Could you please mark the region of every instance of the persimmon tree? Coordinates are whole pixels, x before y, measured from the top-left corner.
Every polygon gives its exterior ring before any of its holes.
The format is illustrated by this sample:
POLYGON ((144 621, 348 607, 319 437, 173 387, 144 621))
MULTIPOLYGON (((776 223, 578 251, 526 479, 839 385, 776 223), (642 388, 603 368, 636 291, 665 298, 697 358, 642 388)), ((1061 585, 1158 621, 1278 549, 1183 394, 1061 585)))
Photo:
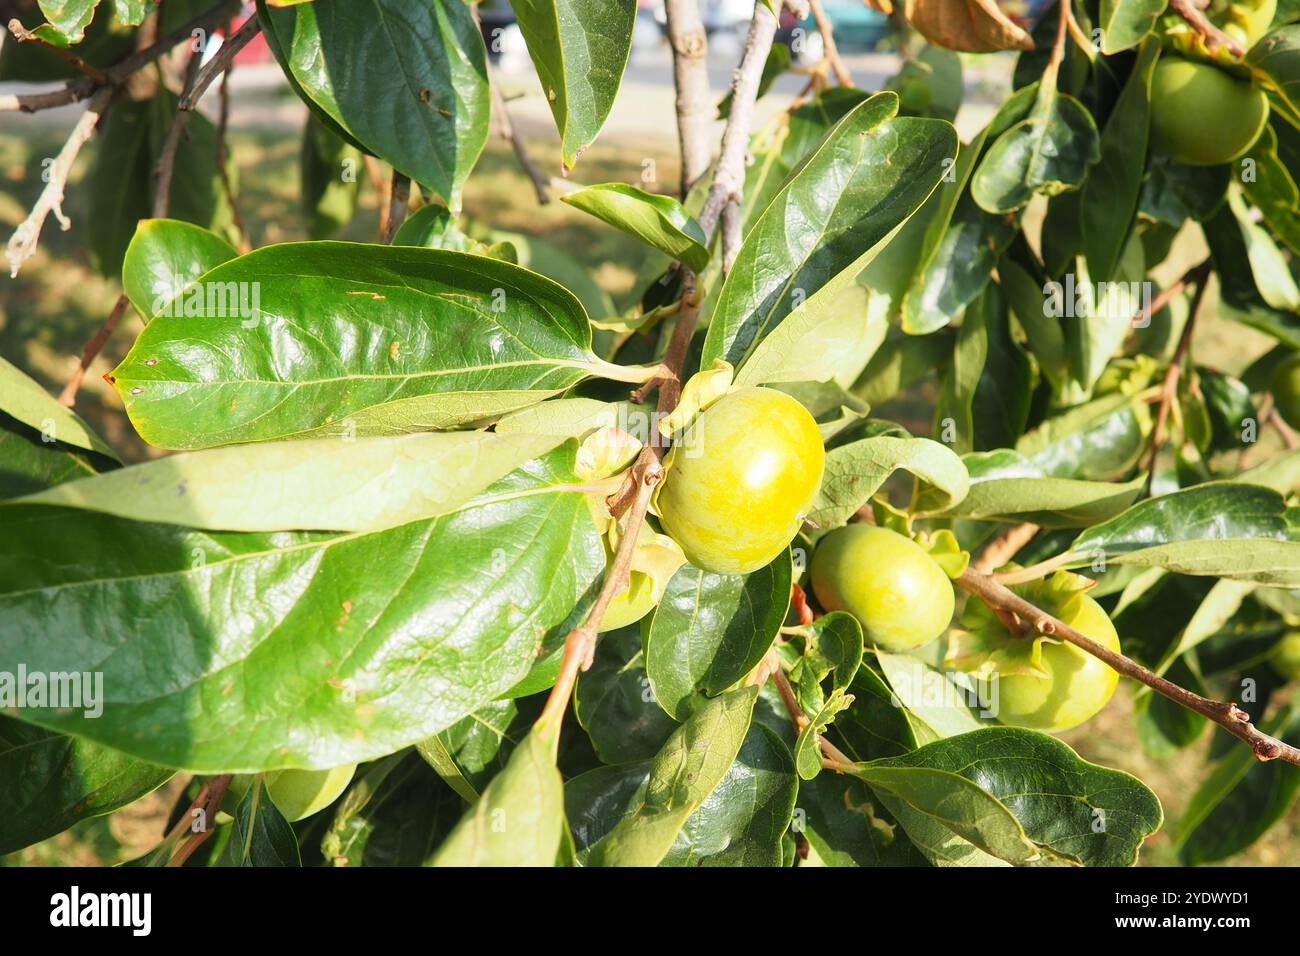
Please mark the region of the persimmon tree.
POLYGON ((511 0, 560 138, 556 155, 533 151, 513 127, 474 8, 457 0, 265 0, 242 22, 235 2, 41 0, 33 16, 10 24, 9 67, 67 79, 54 91, 0 96, 9 114, 85 104, 7 253, 16 275, 56 219, 123 290, 58 401, 11 363, 0 364, 0 853, 30 845, 190 774, 151 865, 862 865, 1133 864, 1165 813, 1143 780, 1084 760, 1057 735, 1093 720, 1128 683, 1140 743, 1159 760, 1213 737, 1202 784, 1172 829, 1185 862, 1217 861, 1250 845, 1289 810, 1300 790, 1300 612, 1299 425, 1300 27, 1291 1, 1064 0, 1025 24, 987 0, 907 0, 901 10, 915 33, 885 90, 858 89, 818 0, 786 4, 823 34, 824 60, 797 66, 776 42, 779 0, 757 2, 729 92, 709 90, 707 40, 695 0, 667 0, 682 177, 673 191, 580 180, 625 71, 637 11, 633 0, 511 0), (308 114, 300 182, 311 236, 250 248, 226 139, 228 70, 242 45, 261 33, 308 114), (561 201, 650 247, 634 301, 612 310, 571 258, 541 256, 462 209, 461 194, 493 129, 509 142, 539 202, 561 201), (108 379, 139 437, 169 453, 129 467, 74 411, 81 377, 129 313, 141 329, 108 379), (1013 88, 971 139, 956 134, 963 62, 1016 51, 1013 88), (1236 376, 1213 368, 1194 332, 1209 325, 1258 329, 1277 343, 1236 376), (385 214, 375 243, 330 240, 355 214, 364 169, 381 172, 385 214), (782 71, 805 76, 803 92, 761 124, 755 104, 782 71), (900 395, 923 405, 934 431, 899 424, 900 395), (93 709, 67 699, 72 676, 103 688, 93 709), (63 216, 65 188, 88 192, 84 222, 63 216), (68 187, 73 161, 91 143, 87 178, 68 187), (216 123, 195 108, 207 93, 222 98, 216 123), (1172 248, 1202 250, 1171 276, 1172 248))

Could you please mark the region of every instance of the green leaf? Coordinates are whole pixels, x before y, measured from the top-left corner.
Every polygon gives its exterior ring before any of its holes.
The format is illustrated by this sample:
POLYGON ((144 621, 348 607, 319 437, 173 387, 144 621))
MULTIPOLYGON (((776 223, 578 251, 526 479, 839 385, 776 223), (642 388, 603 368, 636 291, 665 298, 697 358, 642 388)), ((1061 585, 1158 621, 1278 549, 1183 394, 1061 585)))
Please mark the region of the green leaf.
POLYGON ((795 761, 799 776, 805 780, 813 780, 821 771, 821 752, 818 739, 834 721, 837 715, 852 704, 853 698, 837 688, 827 699, 826 702, 800 731, 795 746, 795 761))
POLYGON ((1127 866, 1136 862, 1139 846, 1162 825, 1163 814, 1157 797, 1133 776, 1083 761, 1067 745, 1048 735, 1016 728, 987 728, 934 742, 910 753, 857 765, 856 775, 878 792, 888 794, 935 820, 989 854, 1014 864, 1059 859, 1095 866, 1127 866))
POLYGON ((107 814, 155 790, 173 775, 171 770, 134 759, 122 753, 84 740, 25 724, 9 717, 0 716, 0 856, 61 833, 82 819, 107 814))
POLYGON ((635 0, 509 0, 561 136, 562 164, 571 170, 580 155, 594 142, 612 107, 629 56, 636 13, 635 0))
POLYGON ((976 694, 965 685, 954 681, 969 681, 968 676, 950 671, 940 672, 916 657, 905 654, 894 654, 875 648, 875 657, 888 684, 893 699, 907 714, 918 742, 927 742, 966 733, 984 726, 971 704, 976 701, 976 694))
POLYGON ((0 411, 39 432, 43 441, 49 443, 56 442, 95 452, 117 462, 117 455, 75 412, 61 404, 46 392, 41 385, 0 356, 0 411))
MULTIPOLYGON (((1012 522, 1030 522, 1046 527, 1086 527, 1112 518, 1130 506, 1140 494, 1145 482, 1144 476, 1117 483, 1049 477, 1022 455, 1009 449, 965 455, 962 460, 970 476, 970 487, 966 496, 953 507, 934 509, 932 513, 945 516, 1012 522)), ((928 493, 918 498, 918 510, 930 513, 928 493)))
POLYGON ((827 773, 800 783, 796 819, 802 819, 801 830, 822 864, 839 867, 924 866, 927 862, 879 798, 861 781, 847 775, 827 773))
POLYGON ((1289 588, 1300 587, 1300 544, 1283 496, 1269 488, 1230 482, 1211 482, 1138 503, 1121 514, 1082 533, 1070 546, 1071 566, 1077 567, 1093 563, 1102 554, 1108 564, 1160 567, 1185 574, 1213 576, 1289 588))
POLYGON ((575 815, 575 839, 587 847, 586 864, 597 866, 656 866, 668 856, 688 820, 725 781, 750 730, 752 712, 759 688, 745 687, 707 701, 675 731, 649 765, 644 785, 638 787, 631 801, 621 808, 617 824, 595 840, 580 839, 583 821, 575 815))
POLYGON ((581 305, 567 290, 527 270, 497 260, 452 251, 331 242, 268 245, 207 272, 197 293, 170 304, 171 315, 146 327, 111 377, 139 434, 153 444, 182 450, 286 437, 387 434, 464 425, 534 403, 605 367, 590 351, 590 327, 581 305))
POLYGON ((461 231, 455 219, 447 208, 436 204, 430 204, 421 208, 404 220, 395 233, 392 244, 451 250, 465 252, 473 251, 474 242, 461 231))
POLYGON ((685 564, 674 573, 654 614, 645 643, 645 669, 659 706, 678 721, 686 719, 698 702, 698 692, 714 697, 741 680, 764 658, 785 619, 790 600, 792 567, 788 549, 766 567, 747 575, 716 574, 685 564))
POLYGON ((1257 42, 1247 53, 1244 62, 1253 72, 1255 81, 1264 85, 1274 96, 1274 103, 1293 125, 1300 119, 1300 24, 1291 24, 1276 29, 1257 42))
POLYGON ((516 866, 549 867, 555 863, 565 825, 564 810, 564 784, 556 765, 555 749, 558 738, 558 727, 538 724, 512 753, 505 767, 492 781, 430 861, 430 866, 516 866))
MULTIPOLYGON (((525 462, 542 456, 558 443, 554 436, 502 435, 475 431, 367 437, 353 440, 327 439, 252 444, 174 455, 51 488, 24 499, 28 502, 61 505, 103 512, 125 518, 225 531, 328 530, 373 531, 456 511, 525 462)), ((540 485, 534 494, 549 490, 540 485)))
POLYGON ((311 239, 328 239, 347 224, 355 214, 361 189, 360 171, 363 158, 361 151, 338 135, 332 126, 327 125, 310 112, 304 127, 300 158, 301 206, 308 225, 307 232, 311 239))
POLYGON ((113 460, 71 445, 44 440, 40 432, 4 413, 0 412, 0 488, 0 499, 14 498, 52 487, 63 482, 85 477, 114 468, 116 464, 113 460))
MULTIPOLYGON (((1101 52, 1109 56, 1135 46, 1153 30, 1156 21, 1166 9, 1167 0, 1101 0, 1100 6, 1101 52)), ((1142 136, 1144 142, 1146 133, 1144 129, 1142 136)))
POLYGON ((495 775, 503 770, 511 753, 528 732, 537 715, 537 708, 526 706, 522 713, 520 703, 513 699, 499 699, 488 703, 450 727, 416 745, 417 751, 445 782, 470 803, 476 802, 479 794, 495 775))
POLYGON ((359 143, 406 175, 440 195, 454 211, 459 209, 461 188, 481 153, 488 134, 490 103, 483 39, 466 5, 435 0, 359 0, 347 3, 309 3, 289 9, 260 9, 264 23, 269 19, 286 69, 304 95, 359 143))
POLYGON ((100 0, 38 0, 41 12, 52 26, 71 44, 80 42, 100 0))
POLYGON ((652 194, 636 187, 620 183, 608 183, 584 187, 560 196, 563 201, 644 242, 697 272, 704 271, 709 261, 708 241, 701 227, 677 200, 669 196, 652 194))
POLYGON ((183 296, 203 274, 238 255, 237 251, 223 239, 200 226, 174 219, 146 219, 140 221, 124 255, 122 267, 123 288, 132 304, 146 323, 178 296, 183 296))
POLYGON ((894 93, 880 93, 855 108, 834 127, 791 176, 747 233, 734 265, 723 284, 706 336, 701 367, 710 367, 720 357, 739 369, 757 344, 799 306, 818 293, 829 296, 852 281, 904 221, 921 206, 943 176, 946 160, 956 156, 957 139, 951 125, 939 120, 895 116, 899 99, 894 93), (795 228, 799 223, 817 223, 817 229, 795 228))
MULTIPOLYGON (((1218 764, 1193 795, 1180 823, 1176 840, 1181 861, 1188 865, 1201 865, 1220 861, 1249 847, 1289 812, 1300 792, 1300 768, 1282 761, 1260 762, 1248 747, 1235 746, 1218 764)), ((1262 732, 1277 735, 1293 746, 1300 745, 1300 717, 1289 705, 1261 724, 1262 732)))
MULTIPOLYGON (((1267 303, 1258 285, 1241 221, 1228 204, 1224 204, 1202 226, 1219 282, 1220 299, 1227 316, 1274 337, 1292 349, 1300 348, 1300 319, 1295 312, 1275 308, 1267 303)), ((1257 246, 1256 257, 1265 246, 1257 246)))
POLYGON ((240 800, 235 817, 234 830, 231 837, 234 862, 241 867, 300 867, 301 859, 297 840, 292 828, 276 807, 259 775, 240 800))
MULTIPOLYGON (((88 212, 88 241, 95 263, 104 276, 115 277, 123 272, 123 258, 140 220, 151 217, 155 187, 154 173, 169 129, 177 111, 177 97, 164 88, 149 99, 117 101, 106 114, 87 178, 88 212)), ((206 227, 214 224, 219 212, 220 181, 216 159, 216 131, 210 120, 195 111, 177 148, 168 206, 170 216, 206 227)))
POLYGON ((1024 207, 1034 195, 1054 196, 1081 186, 1090 166, 1100 159, 1099 135, 1091 113, 1074 97, 1056 91, 1054 85, 1039 85, 1035 104, 1030 114, 997 138, 983 158, 972 179, 971 194, 982 209, 993 214, 1013 212, 1024 207))
POLYGON ((103 671, 105 714, 96 720, 49 708, 25 708, 19 718, 77 734, 160 764, 203 772, 248 772, 293 767, 321 769, 378 757, 426 739, 511 689, 569 629, 606 564, 604 550, 581 493, 525 494, 573 467, 571 459, 507 478, 524 495, 371 534, 207 533, 40 505, 6 505, 0 525, 0 669, 103 671))
POLYGON ((967 493, 968 477, 959 457, 944 445, 929 439, 902 437, 892 434, 879 434, 836 447, 827 452, 822 484, 807 516, 820 530, 826 531, 843 525, 884 483, 895 470, 903 468, 934 487, 946 498, 946 507, 959 502, 967 493))
POLYGON ((592 667, 580 675, 575 692, 574 709, 576 717, 589 736, 598 756, 609 765, 647 760, 655 755, 678 724, 656 702, 645 667, 640 624, 616 630, 603 636, 592 667))
POLYGON ((1148 158, 1147 172, 1139 200, 1139 211, 1144 215, 1177 228, 1181 227, 1188 218, 1198 221, 1206 220, 1221 207, 1230 179, 1231 167, 1227 165, 1209 167, 1182 165, 1153 152, 1148 158))
MULTIPOLYGON (((1141 189, 1150 121, 1150 85, 1160 46, 1154 41, 1144 45, 1101 135, 1099 161, 1084 183, 1080 207, 1083 241, 1090 276, 1096 281, 1110 281, 1117 267, 1127 239, 1132 232, 1141 189)), ((1162 10, 1166 0, 1129 0, 1114 5, 1131 16, 1144 8, 1162 10)), ((1103 50, 1108 43, 1121 42, 1127 48, 1129 35, 1123 32, 1126 25, 1113 27, 1102 35, 1103 50)), ((1149 31, 1151 23, 1144 20, 1143 34, 1149 31)), ((1104 0, 1103 7, 1115 1, 1104 0)), ((1103 24, 1108 19, 1103 9, 1103 24)))
POLYGON ((1252 157, 1257 161, 1255 177, 1243 184, 1246 195, 1263 214, 1265 219, 1280 239, 1294 252, 1300 251, 1300 189, 1294 177, 1300 173, 1293 174, 1287 163, 1295 161, 1292 157, 1280 155, 1278 134, 1272 125, 1266 125, 1260 138, 1251 149, 1252 157))
POLYGON ((1150 427, 1150 416, 1145 403, 1133 395, 1116 392, 1064 411, 1046 419, 1016 442, 1016 449, 1047 476, 1108 481, 1127 476, 1140 459, 1146 447, 1146 435, 1150 427))
MULTIPOLYGON (((1082 301, 1084 312, 1066 325, 1066 339, 1072 378, 1085 393, 1089 394, 1133 328, 1133 319, 1143 304, 1143 290, 1147 289, 1145 254, 1141 239, 1134 233, 1129 238, 1106 286, 1095 282, 1083 257, 1076 259, 1076 302, 1082 301)), ((1056 286, 1057 305, 1062 296, 1068 298, 1068 286, 1056 286)))

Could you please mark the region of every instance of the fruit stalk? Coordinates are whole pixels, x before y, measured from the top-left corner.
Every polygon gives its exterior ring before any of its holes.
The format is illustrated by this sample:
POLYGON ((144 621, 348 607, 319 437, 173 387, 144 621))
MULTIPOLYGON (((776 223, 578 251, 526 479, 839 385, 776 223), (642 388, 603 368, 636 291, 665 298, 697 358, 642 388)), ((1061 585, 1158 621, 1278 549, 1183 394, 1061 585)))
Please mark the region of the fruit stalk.
POLYGON ((1241 44, 1227 35, 1210 21, 1193 0, 1170 0, 1169 7, 1186 21, 1193 29, 1204 37, 1211 52, 1223 46, 1237 58, 1244 56, 1246 51, 1241 44))
POLYGON ((993 610, 1013 612, 1041 633, 1062 639, 1097 657, 1119 673, 1134 679, 1178 704, 1211 720, 1250 746, 1260 761, 1278 759, 1300 766, 1300 750, 1255 728, 1248 715, 1231 702, 1221 702, 1202 697, 1156 674, 1124 655, 1107 648, 1022 598, 989 576, 969 568, 955 581, 958 585, 981 600, 993 610))

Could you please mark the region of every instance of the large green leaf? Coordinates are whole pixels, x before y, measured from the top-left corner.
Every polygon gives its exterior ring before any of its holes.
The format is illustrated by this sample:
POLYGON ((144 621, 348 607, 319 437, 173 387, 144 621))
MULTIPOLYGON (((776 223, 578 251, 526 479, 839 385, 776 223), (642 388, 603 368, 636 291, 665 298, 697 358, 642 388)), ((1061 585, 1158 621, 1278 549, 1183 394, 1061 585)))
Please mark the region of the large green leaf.
POLYGON ((1071 566, 1091 565, 1102 555, 1108 564, 1159 567, 1185 574, 1214 576, 1290 588, 1300 587, 1300 541, 1284 498, 1272 489, 1240 483, 1212 482, 1144 501, 1111 519, 1084 532, 1070 545, 1071 566))
POLYGON ((1116 392, 1070 409, 1048 418, 1020 438, 1015 448, 1045 474, 1056 477, 1106 481, 1125 477, 1140 459, 1146 447, 1146 434, 1150 427, 1150 416, 1145 404, 1137 396, 1116 392))
POLYGON ((842 118, 791 176, 749 230, 723 286, 708 328, 701 365, 708 368, 719 357, 739 368, 752 349, 788 315, 816 294, 833 295, 839 286, 849 284, 903 222, 921 206, 942 178, 949 160, 956 157, 957 140, 952 126, 944 121, 909 117, 895 118, 899 101, 895 93, 878 93, 842 118))
POLYGON ((707 241, 702 229, 677 200, 669 196, 652 194, 633 186, 620 183, 608 183, 584 187, 561 196, 563 201, 641 240, 697 272, 703 271, 709 260, 707 241))
POLYGON ((562 162, 571 169, 583 151, 592 144, 610 112, 629 56, 637 6, 635 0, 509 0, 561 136, 562 162))
POLYGON ((1016 864, 1045 860, 1063 860, 1095 866, 1132 866, 1142 843, 1162 825, 1163 813, 1156 796, 1133 776, 1083 761, 1061 741, 1044 734, 1016 728, 987 728, 933 742, 907 754, 858 764, 853 773, 874 789, 902 801, 995 857, 1016 864))
POLYGON ((210 231, 194 224, 174 219, 146 219, 140 221, 124 255, 122 267, 122 283, 129 300, 146 323, 177 297, 183 295, 201 275, 238 255, 234 247, 210 231))
POLYGON ((71 737, 0 716, 0 856, 62 832, 81 819, 106 814, 156 789, 172 776, 172 771, 79 738, 71 737))
POLYGON ((286 69, 304 95, 357 141, 415 181, 434 190, 458 211, 461 188, 484 146, 489 128, 490 100, 483 40, 466 4, 438 0, 353 0, 298 5, 291 9, 262 8, 263 21, 270 20, 286 69))
POLYGON ((652 620, 645 644, 645 669, 656 698, 665 711, 678 720, 685 720, 698 701, 698 694, 717 695, 741 679, 761 661, 775 639, 790 605, 792 565, 788 549, 767 566, 747 575, 721 575, 685 564, 671 577, 652 620))
POLYGON ((139 434, 155 445, 183 449, 305 435, 398 433, 467 424, 540 401, 605 366, 590 351, 590 326, 580 303, 564 288, 525 269, 495 259, 444 250, 311 241, 265 247, 216 267, 191 292, 171 305, 172 314, 148 325, 111 377, 139 434))
POLYGON ((474 431, 358 438, 354 440, 326 439, 252 444, 175 455, 58 486, 31 496, 26 501, 83 508, 141 521, 162 522, 204 529, 232 531, 318 530, 373 531, 455 511, 517 467, 548 452, 559 442, 554 437, 474 431))
POLYGON ((430 861, 431 866, 551 866, 555 864, 565 826, 564 811, 564 784, 556 765, 555 750, 558 728, 539 724, 513 751, 505 767, 492 781, 430 861))
POLYGON ((114 461, 118 460, 112 449, 74 412, 61 404, 46 392, 38 383, 12 364, 0 357, 0 411, 39 432, 44 442, 51 443, 56 442, 95 452, 114 461))
POLYGON ((842 525, 872 496, 895 470, 903 468, 939 490, 947 507, 961 501, 967 493, 968 477, 960 458, 944 445, 928 439, 912 438, 887 433, 865 438, 831 449, 827 454, 821 487, 807 516, 820 529, 829 530, 842 525))
MULTIPOLYGON (((1047 527, 1086 527, 1113 517, 1131 505, 1141 492, 1145 477, 1117 483, 1050 477, 1025 457, 1009 449, 965 455, 962 460, 970 477, 969 491, 964 499, 952 506, 933 508, 934 513, 949 516, 1013 522, 1027 521, 1047 527)), ((930 502, 935 496, 927 490, 918 501, 918 510, 931 511, 930 502)))
POLYGON ((512 486, 523 495, 370 534, 204 533, 77 510, 35 505, 6 505, 0 525, 0 670, 103 671, 105 709, 98 720, 51 708, 25 708, 19 718, 83 736, 157 763, 204 772, 246 772, 287 767, 325 768, 380 756, 429 737, 509 690, 568 629, 605 565, 605 555, 587 505, 579 493, 529 494, 539 485, 572 479, 572 456, 532 472, 520 469, 495 487, 512 486))

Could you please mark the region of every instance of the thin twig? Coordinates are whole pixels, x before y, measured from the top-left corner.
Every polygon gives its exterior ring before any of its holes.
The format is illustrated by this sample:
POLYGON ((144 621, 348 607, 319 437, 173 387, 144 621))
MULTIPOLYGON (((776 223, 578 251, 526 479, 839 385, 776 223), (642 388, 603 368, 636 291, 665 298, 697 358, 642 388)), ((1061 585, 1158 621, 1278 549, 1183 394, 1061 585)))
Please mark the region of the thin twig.
POLYGON ((222 81, 219 90, 219 103, 218 122, 216 128, 216 144, 218 171, 223 192, 229 208, 233 224, 238 236, 238 251, 242 254, 249 252, 252 248, 250 239, 242 217, 228 167, 230 156, 227 145, 230 99, 228 88, 231 72, 228 68, 222 75, 222 81))
POLYGON ((1040 633, 1067 641, 1103 661, 1120 674, 1131 677, 1178 704, 1209 719, 1251 746, 1258 760, 1280 759, 1300 766, 1300 749, 1261 732, 1252 725, 1248 716, 1233 703, 1215 701, 1196 694, 1156 674, 1129 658, 1100 644, 1027 601, 990 577, 968 568, 957 580, 958 585, 976 596, 992 609, 1013 612, 1040 633))
MULTIPOLYGON (((216 831, 212 823, 228 788, 231 780, 232 774, 222 774, 212 779, 200 794, 200 798, 206 797, 202 805, 204 814, 204 828, 200 831, 193 833, 171 858, 167 867, 181 867, 199 847, 216 831)), ((198 799, 187 814, 198 807, 198 799)))
POLYGON ((106 84, 109 80, 102 71, 91 65, 71 50, 57 45, 46 40, 36 33, 26 29, 18 18, 12 18, 7 27, 17 42, 33 42, 67 62, 92 81, 99 84, 106 84))
POLYGON ((78 391, 90 365, 98 355, 120 321, 129 303, 126 293, 122 292, 119 296, 108 317, 99 329, 84 347, 79 366, 59 396, 59 402, 69 408, 74 406, 78 391))
POLYGON ((80 78, 59 89, 47 93, 29 94, 10 94, 0 96, 0 112, 11 111, 33 112, 63 106, 92 97, 105 88, 119 85, 139 69, 166 54, 179 43, 189 38, 194 30, 207 28, 220 19, 237 12, 242 0, 222 0, 214 6, 192 18, 154 43, 130 55, 103 71, 107 83, 97 82, 89 78, 80 78))
MULTIPOLYGON (((180 142, 192 114, 181 106, 174 115, 154 171, 154 195, 152 213, 154 218, 165 218, 168 214, 170 194, 175 162, 180 142)), ((202 49, 192 52, 187 65, 180 103, 184 103, 195 82, 202 55, 202 49)))
POLYGON ((665 9, 667 31, 673 54, 677 120, 681 165, 681 198, 685 198, 698 179, 706 173, 711 160, 709 133, 713 113, 707 64, 707 39, 697 0, 666 0, 665 9))
POLYGON ((229 35, 210 61, 202 67, 193 83, 180 98, 178 108, 183 111, 191 111, 217 76, 225 73, 230 67, 236 55, 254 38, 261 32, 262 26, 259 17, 253 14, 233 33, 229 35))
POLYGON ((391 182, 388 211, 384 229, 383 242, 391 245, 397 230, 405 219, 410 198, 410 192, 411 182, 410 177, 394 169, 391 182))
POLYGON ((1036 523, 1024 522, 1013 526, 1007 529, 989 543, 975 560, 971 566, 982 573, 989 573, 1005 564, 1036 535, 1040 528, 1036 523))
POLYGON ((833 25, 826 13, 821 0, 809 0, 809 8, 823 41, 824 57, 836 77, 837 82, 842 86, 851 87, 855 85, 849 71, 842 60, 833 36, 833 25))
POLYGON ((516 130, 506 102, 491 66, 489 65, 489 85, 491 92, 493 114, 495 118, 498 135, 510 145, 520 166, 531 181, 538 203, 542 205, 548 204, 551 198, 548 189, 550 178, 540 169, 532 158, 525 143, 516 130))
POLYGON ((1205 39, 1208 49, 1212 53, 1221 47, 1227 48, 1232 55, 1239 58, 1245 55, 1246 50, 1239 42, 1230 37, 1211 22, 1193 0, 1170 0, 1169 7, 1181 17, 1198 33, 1205 39))
POLYGON ((104 87, 93 97, 71 132, 60 152, 46 172, 48 179, 29 215, 17 228, 8 242, 6 254, 11 270, 11 277, 17 277, 23 263, 34 254, 42 227, 48 215, 52 212, 65 232, 71 227, 71 222, 61 209, 68 175, 81 148, 93 134, 97 123, 115 94, 115 87, 104 87))
MULTIPOLYGON (((797 730, 802 732, 810 721, 799 704, 787 677, 779 667, 771 675, 784 705, 797 730)), ((845 754, 823 736, 818 735, 817 740, 820 749, 824 756, 823 765, 840 772, 851 771, 856 769, 852 758, 845 754)))
POLYGON ((1163 380, 1160 400, 1152 433, 1147 462, 1147 473, 1143 495, 1149 496, 1152 486, 1164 428, 1172 405, 1176 398, 1183 363, 1188 352, 1198 312, 1207 285, 1209 267, 1205 264, 1198 273, 1187 280, 1197 284, 1187 317, 1174 353, 1163 380))

